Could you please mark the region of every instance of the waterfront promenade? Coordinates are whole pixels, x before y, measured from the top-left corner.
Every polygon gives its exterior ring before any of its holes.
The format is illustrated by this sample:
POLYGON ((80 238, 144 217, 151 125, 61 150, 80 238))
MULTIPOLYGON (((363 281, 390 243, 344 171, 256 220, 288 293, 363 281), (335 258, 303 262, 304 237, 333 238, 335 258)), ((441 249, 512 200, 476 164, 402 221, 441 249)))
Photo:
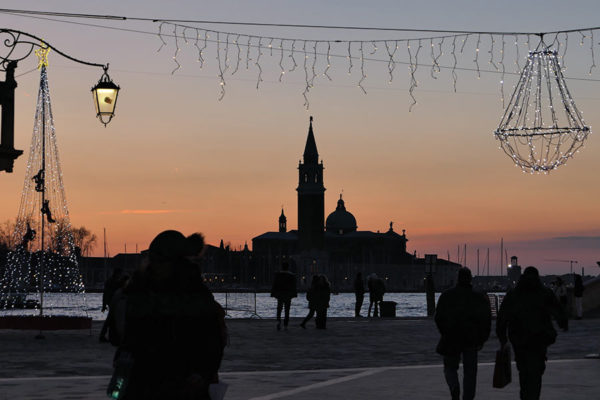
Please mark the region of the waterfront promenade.
MULTIPOLYGON (((226 399, 396 399, 400 398, 439 399, 449 397, 443 377, 440 356, 433 352, 439 336, 431 319, 394 319, 374 320, 362 319, 329 319, 327 331, 315 330, 311 322, 306 330, 299 328, 299 319, 292 319, 289 331, 276 331, 273 319, 229 320, 230 340, 221 369, 221 378, 230 385, 226 399)), ((94 322, 92 331, 47 332, 44 340, 34 340, 35 332, 6 330, 0 332, 0 399, 102 399, 111 373, 112 345, 97 343, 100 322, 94 322)), ((585 355, 600 350, 600 318, 570 321, 570 331, 559 333, 556 345, 550 346, 548 367, 544 379, 542 399, 587 399, 600 397, 600 360, 585 360, 585 355)), ((513 365, 513 383, 504 389, 493 389, 491 384, 494 353, 498 346, 497 340, 493 334, 479 356, 478 397, 488 399, 518 399, 518 374, 513 365)))

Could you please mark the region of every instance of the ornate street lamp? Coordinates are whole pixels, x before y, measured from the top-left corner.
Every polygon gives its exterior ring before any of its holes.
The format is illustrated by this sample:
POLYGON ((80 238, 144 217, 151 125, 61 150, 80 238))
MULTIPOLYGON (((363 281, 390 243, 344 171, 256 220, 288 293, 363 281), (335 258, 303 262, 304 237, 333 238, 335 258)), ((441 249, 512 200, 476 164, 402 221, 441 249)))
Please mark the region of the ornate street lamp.
POLYGON ((42 50, 52 49, 57 53, 66 58, 77 63, 95 67, 101 67, 104 71, 99 81, 92 89, 97 116, 105 126, 110 122, 114 114, 119 87, 110 78, 108 74, 108 65, 86 62, 65 54, 40 38, 30 34, 16 30, 0 28, 0 42, 4 47, 0 47, 0 71, 6 71, 6 80, 0 83, 0 106, 2 110, 2 119, 0 127, 0 171, 12 172, 14 160, 22 154, 21 150, 14 149, 14 94, 17 84, 13 77, 18 62, 28 57, 35 49, 42 50))
POLYGON ((118 94, 120 87, 114 83, 108 74, 108 64, 104 68, 104 72, 97 84, 91 89, 96 110, 97 116, 105 126, 110 122, 114 115, 118 94))

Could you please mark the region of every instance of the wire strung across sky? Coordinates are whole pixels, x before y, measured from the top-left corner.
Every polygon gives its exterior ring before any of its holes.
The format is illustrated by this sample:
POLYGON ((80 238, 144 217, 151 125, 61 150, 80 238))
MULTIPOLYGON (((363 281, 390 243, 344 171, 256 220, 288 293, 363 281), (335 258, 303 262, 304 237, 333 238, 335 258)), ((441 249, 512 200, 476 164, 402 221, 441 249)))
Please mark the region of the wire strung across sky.
POLYGON ((434 29, 397 28, 375 27, 340 26, 322 25, 292 24, 230 21, 183 19, 154 18, 142 17, 123 16, 91 14, 28 10, 8 9, 0 9, 0 12, 5 13, 36 15, 87 19, 118 20, 123 21, 128 20, 135 21, 158 22, 185 23, 227 25, 257 26, 270 27, 286 27, 299 28, 322 29, 351 30, 386 31, 407 32, 436 33, 467 34, 515 35, 532 35, 566 33, 595 30, 600 29, 600 27, 592 27, 564 30, 541 32, 513 32, 454 30, 434 29))
MULTIPOLYGON (((156 36, 156 32, 147 31, 135 29, 122 28, 105 25, 86 23, 50 18, 38 17, 27 15, 32 13, 25 13, 25 15, 16 14, 17 15, 35 19, 45 20, 55 22, 85 26, 103 29, 121 31, 131 33, 135 33, 147 35, 156 36)), ((565 79, 572 80, 581 81, 600 82, 600 79, 591 78, 565 77, 565 79)), ((365 57, 365 61, 380 62, 388 62, 388 60, 377 58, 365 57)), ((500 72, 496 70, 480 68, 480 72, 485 73, 499 74, 500 72)), ((456 67, 456 70, 476 72, 478 69, 465 67, 456 67)), ((162 36, 165 37, 173 38, 176 36, 170 33, 163 33, 162 36)), ((331 54, 331 57, 336 57, 347 58, 347 55, 331 54)), ((0 13, 15 14, 14 12, 0 9, 0 13)), ((440 65, 440 68, 445 69, 452 69, 452 66, 440 65)), ((409 62, 396 61, 397 64, 402 64, 409 65, 409 62)), ((516 72, 506 72, 507 75, 520 75, 516 72)), ((37 70, 37 67, 22 74, 21 75, 37 70)), ((217 40, 209 39, 208 42, 216 43, 217 40)), ((326 53, 318 53, 318 55, 323 55, 326 53)), ((419 66, 425 66, 424 62, 423 64, 419 64, 419 66)))
POLYGON ((458 71, 475 71, 479 80, 482 72, 500 73, 499 85, 503 109, 505 105, 505 75, 520 75, 519 82, 515 87, 501 123, 495 134, 506 154, 525 172, 547 173, 563 165, 581 149, 590 131, 570 94, 565 82, 566 58, 570 38, 575 34, 581 47, 586 46, 590 56, 589 76, 596 69, 594 33, 599 27, 542 32, 501 32, 316 25, 150 18, 24 10, 0 9, 0 13, 147 34, 155 34, 159 40, 157 52, 170 49, 174 66, 171 75, 181 68, 180 51, 191 48, 201 70, 211 55, 215 56, 217 73, 220 90, 219 101, 225 96, 227 80, 240 70, 253 68, 256 72, 256 89, 263 83, 263 67, 265 51, 279 70, 278 82, 282 82, 285 75, 295 71, 304 73, 304 107, 309 108, 309 94, 318 76, 332 81, 331 71, 345 67, 342 63, 332 64, 332 58, 345 59, 348 75, 358 75, 356 85, 365 95, 368 64, 373 61, 387 65, 388 83, 392 83, 397 65, 408 65, 410 81, 408 91, 411 101, 409 112, 417 103, 414 90, 418 87, 417 72, 425 68, 431 79, 436 80, 441 76, 442 69, 450 70, 453 90, 457 91, 458 71), (298 36, 288 37, 214 29, 214 25, 223 25, 251 27, 375 31, 385 31, 404 35, 388 39, 310 39, 298 36), (125 28, 55 19, 57 18, 149 22, 157 25, 157 33, 125 28), (458 62, 470 56, 474 67, 468 68, 458 62), (485 60, 490 66, 489 71, 480 66, 485 60), (562 112, 566 112, 568 118, 561 120, 562 112), (530 93, 536 93, 536 97, 530 101, 530 93), (514 64, 509 71, 507 65, 514 64), (545 112, 551 116, 543 118, 545 112))
MULTIPOLYGON (((360 73, 356 85, 363 93, 367 93, 364 83, 367 77, 367 69, 370 62, 387 63, 389 83, 393 82, 396 65, 408 65, 410 77, 409 94, 412 100, 409 110, 416 104, 414 92, 418 85, 416 74, 419 68, 428 68, 431 79, 437 79, 442 69, 451 70, 453 90, 457 89, 458 70, 476 72, 478 78, 484 73, 496 73, 501 75, 500 82, 501 97, 504 105, 504 75, 519 75, 521 67, 520 62, 541 40, 546 45, 556 48, 564 65, 570 34, 579 34, 580 46, 589 41, 591 59, 590 74, 595 67, 594 32, 598 27, 542 32, 493 32, 458 30, 339 26, 181 19, 152 18, 26 10, 0 9, 0 13, 46 19, 54 21, 157 36, 160 42, 157 52, 172 46, 173 74, 182 67, 178 58, 183 44, 194 44, 200 69, 204 66, 206 54, 210 52, 216 55, 220 91, 219 100, 225 95, 226 78, 235 75, 242 67, 249 69, 251 65, 257 70, 256 83, 257 90, 263 80, 263 51, 268 51, 270 56, 278 56, 279 82, 283 82, 284 76, 297 70, 304 71, 304 107, 309 108, 309 92, 314 87, 316 78, 321 75, 331 82, 331 58, 346 58, 349 76, 356 70, 360 73), (320 39, 316 40, 294 37, 265 36, 205 28, 201 25, 229 25, 234 26, 373 31, 385 31, 408 34, 423 33, 423 37, 398 37, 391 39, 362 40, 344 39, 320 39), (150 22, 158 24, 156 32, 49 18, 58 17, 73 19, 150 22), (465 57, 465 48, 468 42, 471 47, 473 68, 458 64, 458 57, 465 57), (516 71, 508 71, 505 57, 508 47, 512 48, 516 71), (484 61, 483 48, 487 49, 487 61, 491 68, 481 68, 480 63, 484 61), (403 51, 408 61, 398 59, 403 51), (544 42, 549 36, 551 41, 544 42), (447 59, 443 63, 443 54, 447 59)), ((586 78, 569 78, 580 80, 599 80, 586 78)))

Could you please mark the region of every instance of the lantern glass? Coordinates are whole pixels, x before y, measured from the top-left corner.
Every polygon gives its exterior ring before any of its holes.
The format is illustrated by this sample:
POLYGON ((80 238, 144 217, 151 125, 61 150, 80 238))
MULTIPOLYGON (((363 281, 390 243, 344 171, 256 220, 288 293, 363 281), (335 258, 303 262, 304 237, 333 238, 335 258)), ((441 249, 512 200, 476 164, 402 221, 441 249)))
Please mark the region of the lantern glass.
POLYGON ((120 88, 110 80, 106 72, 101 78, 97 85, 92 88, 93 99, 97 115, 100 120, 105 126, 111 120, 114 115, 118 94, 120 88))

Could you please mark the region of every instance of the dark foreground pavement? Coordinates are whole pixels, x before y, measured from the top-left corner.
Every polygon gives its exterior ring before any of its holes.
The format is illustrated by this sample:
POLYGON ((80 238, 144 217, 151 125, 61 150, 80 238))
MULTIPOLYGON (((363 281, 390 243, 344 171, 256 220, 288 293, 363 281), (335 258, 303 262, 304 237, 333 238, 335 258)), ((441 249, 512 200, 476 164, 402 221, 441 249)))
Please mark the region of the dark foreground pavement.
MULTIPOLYGON (((276 331, 274 320, 227 320, 231 338, 222 367, 222 380, 230 385, 226 399, 392 399, 400 398, 435 399, 447 398, 447 390, 442 374, 441 359, 434 351, 439 336, 432 321, 427 319, 397 319, 371 320, 363 319, 330 319, 326 331, 316 330, 312 324, 305 331, 299 327, 299 320, 292 320, 289 331, 276 331)), ((94 322, 92 331, 45 332, 45 340, 34 340, 35 332, 10 330, 0 331, 0 399, 102 399, 111 373, 112 345, 98 343, 99 322, 94 322)), ((585 319, 580 321, 570 321, 570 331, 560 333, 556 344, 550 347, 548 357, 550 361, 545 375, 542 399, 600 399, 600 360, 584 360, 585 355, 600 350, 600 319, 585 319)), ((513 383, 503 390, 491 388, 494 355, 499 343, 493 335, 480 353, 479 362, 478 397, 488 399, 518 399, 518 375, 513 367, 513 383)))

